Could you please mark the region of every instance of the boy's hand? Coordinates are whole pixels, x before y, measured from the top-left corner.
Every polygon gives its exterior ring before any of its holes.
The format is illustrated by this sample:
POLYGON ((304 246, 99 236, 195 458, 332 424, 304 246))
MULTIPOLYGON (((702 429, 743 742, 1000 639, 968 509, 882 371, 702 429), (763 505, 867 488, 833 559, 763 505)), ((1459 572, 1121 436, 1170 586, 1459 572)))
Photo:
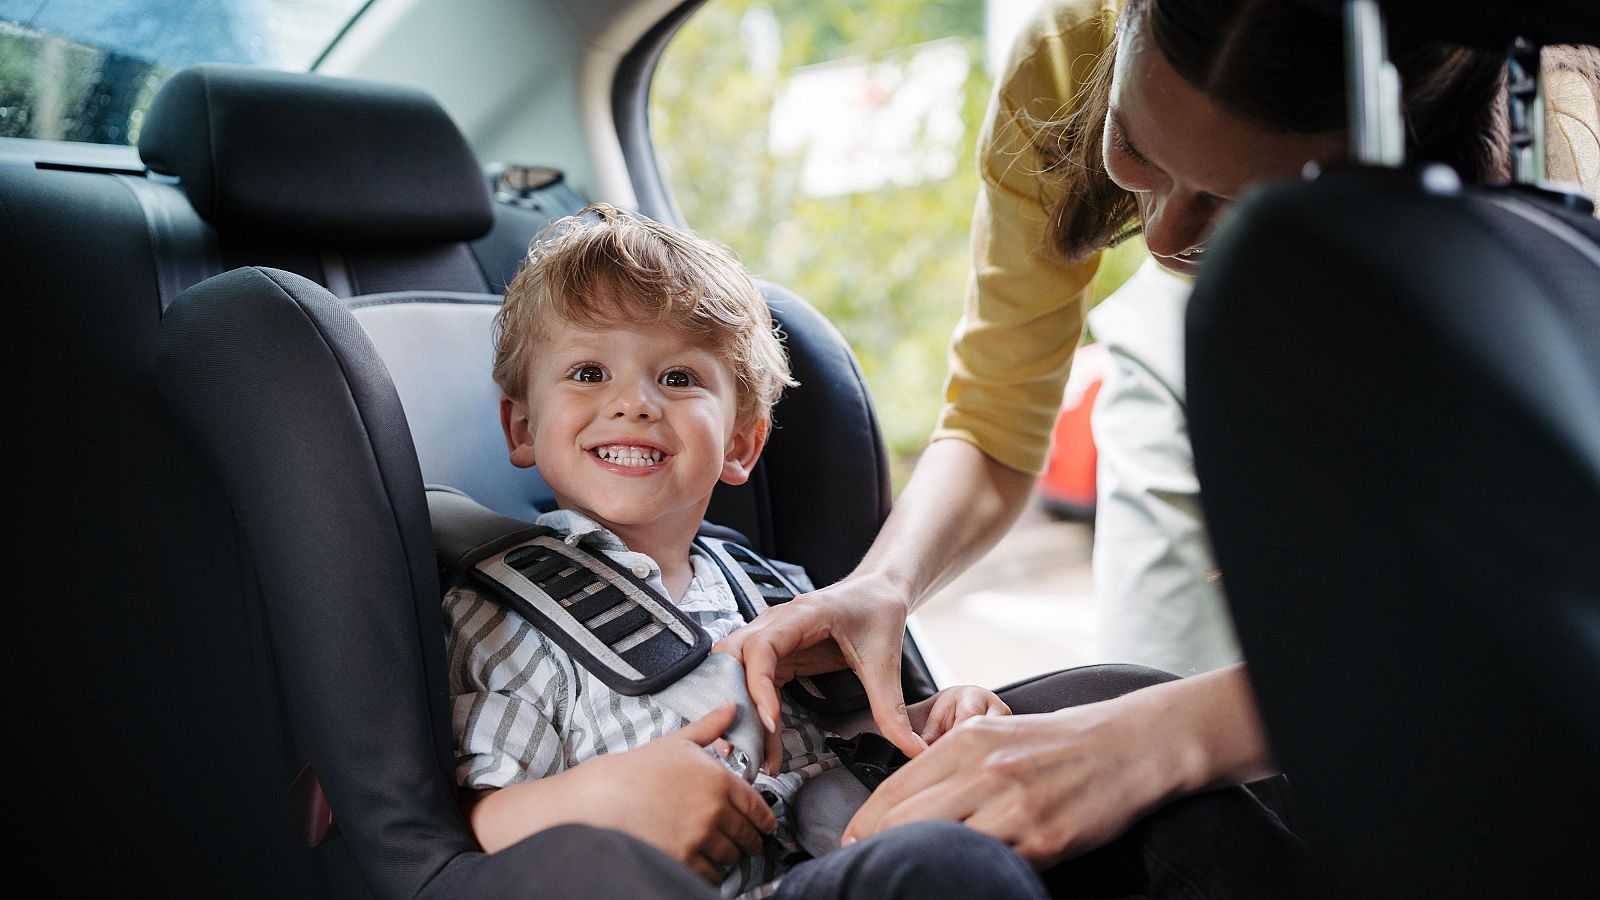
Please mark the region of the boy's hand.
POLYGON ((983 715, 1011 715, 1011 710, 997 695, 986 689, 971 685, 961 685, 944 689, 923 701, 908 706, 907 711, 912 727, 930 745, 964 720, 983 715))
POLYGON ((594 818, 599 824, 632 834, 686 864, 713 885, 721 883, 727 867, 762 849, 762 834, 776 830, 776 818, 759 793, 706 751, 732 723, 736 713, 730 701, 697 721, 630 751, 598 757, 571 771, 595 776, 585 788, 594 818))
POLYGON ((761 795, 705 750, 709 746, 727 752, 719 737, 732 723, 736 711, 731 701, 681 729, 629 751, 600 756, 558 774, 479 793, 471 798, 469 815, 473 830, 485 852, 497 852, 532 834, 563 823, 581 823, 623 831, 680 860, 713 885, 721 883, 726 866, 762 849, 762 833, 776 830, 775 817, 761 795))

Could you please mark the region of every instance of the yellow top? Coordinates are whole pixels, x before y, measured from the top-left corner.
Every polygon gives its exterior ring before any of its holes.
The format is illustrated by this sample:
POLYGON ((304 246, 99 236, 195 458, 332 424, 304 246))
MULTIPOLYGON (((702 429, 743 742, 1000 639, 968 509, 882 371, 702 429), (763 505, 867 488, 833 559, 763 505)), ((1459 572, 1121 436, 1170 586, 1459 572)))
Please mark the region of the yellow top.
POLYGON ((1004 465, 1030 473, 1042 470, 1072 357, 1082 333, 1089 304, 1088 286, 1099 266, 1098 256, 1072 265, 1054 256, 1047 243, 1047 187, 1039 177, 1041 167, 1019 114, 1041 120, 1061 117, 1113 35, 1120 0, 1053 0, 1042 5, 1015 44, 997 86, 977 148, 982 184, 971 228, 973 267, 965 294, 964 311, 954 333, 944 407, 931 440, 956 437, 971 442, 1004 465))
MULTIPOLYGON (((1047 0, 1018 38, 996 87, 977 152, 982 183, 971 228, 972 271, 966 288, 963 314, 953 335, 945 404, 930 440, 965 439, 1004 465, 1025 472, 1042 471, 1072 358, 1090 305, 1089 284, 1099 266, 1098 256, 1070 265, 1054 255, 1047 243, 1048 186, 1023 121, 1061 118, 1113 36, 1120 0, 1047 0)), ((1600 145, 1594 123, 1600 120, 1600 85, 1565 71, 1547 84, 1548 178, 1579 182, 1592 197, 1600 195, 1600 145)))

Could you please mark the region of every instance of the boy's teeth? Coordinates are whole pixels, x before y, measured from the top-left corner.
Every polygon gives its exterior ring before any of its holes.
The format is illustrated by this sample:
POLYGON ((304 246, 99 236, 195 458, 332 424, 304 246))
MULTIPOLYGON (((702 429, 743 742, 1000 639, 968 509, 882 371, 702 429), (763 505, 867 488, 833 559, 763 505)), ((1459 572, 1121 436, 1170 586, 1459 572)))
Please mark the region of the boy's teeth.
POLYGON ((663 459, 663 452, 650 448, 625 445, 610 445, 595 448, 594 452, 600 458, 619 465, 637 467, 642 467, 657 464, 663 459))

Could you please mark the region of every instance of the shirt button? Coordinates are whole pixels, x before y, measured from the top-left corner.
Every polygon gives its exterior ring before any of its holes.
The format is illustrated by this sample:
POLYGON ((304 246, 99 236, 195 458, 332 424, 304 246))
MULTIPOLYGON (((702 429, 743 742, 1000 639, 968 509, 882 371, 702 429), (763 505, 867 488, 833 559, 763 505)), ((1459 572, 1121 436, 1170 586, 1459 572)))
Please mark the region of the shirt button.
POLYGON ((651 568, 647 563, 635 563, 632 567, 632 573, 638 578, 643 579, 648 578, 651 573, 651 568))

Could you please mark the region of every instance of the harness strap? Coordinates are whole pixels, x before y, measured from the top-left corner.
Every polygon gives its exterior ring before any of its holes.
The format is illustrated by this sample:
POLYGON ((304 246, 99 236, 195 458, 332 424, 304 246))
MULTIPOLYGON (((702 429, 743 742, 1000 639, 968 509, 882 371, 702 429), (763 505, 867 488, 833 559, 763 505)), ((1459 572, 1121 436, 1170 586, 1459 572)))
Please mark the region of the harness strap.
MULTIPOLYGON (((733 657, 710 653, 710 634, 655 590, 604 554, 569 545, 557 531, 494 513, 453 488, 429 485, 426 498, 443 567, 526 619, 614 691, 631 696, 649 693, 687 719, 699 719, 723 702, 734 699, 739 713, 726 736, 743 757, 733 766, 752 781, 763 754, 763 736, 747 691, 743 668, 733 657)), ((794 580, 747 547, 703 534, 695 542, 721 570, 746 621, 803 592, 794 580)), ((784 688, 793 702, 822 715, 835 716, 864 708, 867 695, 849 670, 796 679, 784 688)))
MULTIPOLYGON (((709 554, 723 572, 747 621, 751 620, 772 606, 787 602, 805 591, 769 561, 740 544, 703 535, 695 543, 709 554)), ((808 676, 798 676, 783 687, 792 702, 823 716, 834 717, 862 709, 869 705, 865 690, 854 672, 846 670, 808 676)))

